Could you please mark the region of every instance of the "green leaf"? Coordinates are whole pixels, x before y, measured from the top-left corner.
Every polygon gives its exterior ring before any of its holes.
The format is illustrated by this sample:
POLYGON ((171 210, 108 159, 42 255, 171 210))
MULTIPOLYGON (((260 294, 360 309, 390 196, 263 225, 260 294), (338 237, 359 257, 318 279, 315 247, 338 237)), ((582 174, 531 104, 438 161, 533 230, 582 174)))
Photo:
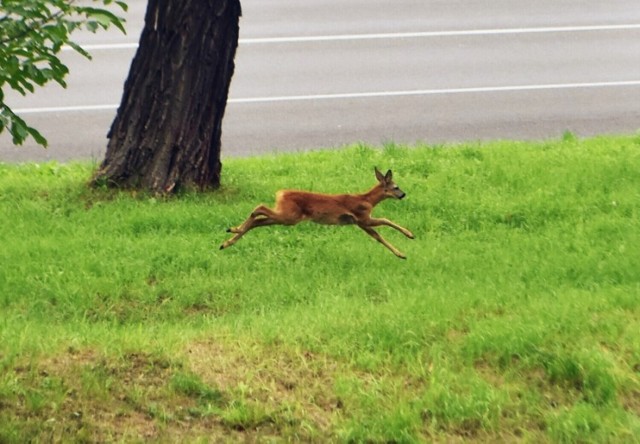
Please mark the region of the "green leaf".
POLYGON ((67 41, 67 45, 77 52, 85 57, 90 60, 92 59, 92 56, 85 50, 80 46, 74 42, 72 41, 67 41))
POLYGON ((86 16, 88 20, 96 22, 105 29, 112 25, 116 26, 119 29, 126 35, 126 31, 123 24, 123 20, 108 10, 96 8, 88 7, 78 8, 78 11, 86 16))
POLYGON ((63 24, 44 26, 41 29, 41 34, 45 35, 47 38, 55 44, 61 45, 66 40, 68 36, 67 29, 63 24))
POLYGON ((16 145, 22 145, 28 136, 31 135, 38 144, 46 148, 48 143, 45 137, 38 131, 34 128, 30 127, 24 120, 13 112, 5 103, 0 101, 0 134, 7 128, 12 136, 12 142, 16 145))
POLYGON ((34 128, 27 126, 27 130, 29 133, 34 139, 38 144, 46 148, 48 145, 48 141, 43 137, 41 133, 34 128))
POLYGON ((86 23, 86 27, 90 32, 94 33, 98 30, 99 26, 99 25, 97 22, 93 21, 89 21, 86 23))
POLYGON ((28 134, 27 126, 25 122, 21 119, 14 119, 11 123, 10 132, 12 136, 12 141, 14 145, 22 145, 28 134))

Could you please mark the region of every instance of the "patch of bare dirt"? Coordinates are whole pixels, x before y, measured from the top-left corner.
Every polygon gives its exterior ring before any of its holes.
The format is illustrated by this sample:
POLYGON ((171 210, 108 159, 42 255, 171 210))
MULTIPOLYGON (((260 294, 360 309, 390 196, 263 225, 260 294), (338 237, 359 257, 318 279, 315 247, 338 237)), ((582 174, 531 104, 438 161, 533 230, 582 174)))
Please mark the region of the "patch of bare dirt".
POLYGON ((91 349, 78 350, 71 348, 62 353, 55 355, 41 361, 15 367, 14 372, 20 389, 10 404, 12 416, 4 416, 24 430, 32 430, 31 434, 35 440, 49 439, 65 441, 69 439, 97 442, 128 440, 154 440, 164 436, 179 435, 184 427, 180 420, 191 404, 191 400, 168 392, 166 386, 173 370, 168 360, 142 352, 133 352, 118 358, 103 356, 91 349), (170 420, 158 417, 158 412, 167 412, 170 420))
POLYGON ((218 388, 223 391, 244 395, 247 399, 252 399, 274 411, 287 409, 287 415, 293 415, 295 421, 300 423, 304 422, 321 433, 329 431, 342 407, 342 402, 333 394, 336 378, 341 372, 341 365, 327 357, 304 351, 287 349, 273 345, 254 345, 247 348, 211 340, 192 343, 188 348, 187 353, 188 367, 208 384, 218 388))

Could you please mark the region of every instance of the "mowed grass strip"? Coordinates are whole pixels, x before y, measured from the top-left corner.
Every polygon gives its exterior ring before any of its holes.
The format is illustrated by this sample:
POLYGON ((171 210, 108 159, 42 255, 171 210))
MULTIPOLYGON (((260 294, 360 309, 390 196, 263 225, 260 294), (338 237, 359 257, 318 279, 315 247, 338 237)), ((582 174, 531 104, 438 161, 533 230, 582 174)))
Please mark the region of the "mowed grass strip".
POLYGON ((0 165, 0 442, 51 441, 152 441, 271 440, 399 442, 439 441, 632 442, 640 435, 640 136, 604 137, 581 140, 568 134, 561 140, 535 143, 501 142, 440 147, 387 145, 377 148, 357 144, 340 150, 226 160, 221 190, 205 193, 186 193, 170 198, 87 188, 92 166, 84 164, 0 165), (367 191, 375 182, 373 167, 394 170, 394 179, 407 194, 406 200, 382 202, 373 212, 412 230, 415 241, 383 226, 378 231, 409 257, 403 262, 356 227, 303 224, 293 227, 272 226, 253 230, 230 249, 219 251, 228 227, 240 224, 258 203, 272 204, 277 189, 292 188, 333 193, 367 191))

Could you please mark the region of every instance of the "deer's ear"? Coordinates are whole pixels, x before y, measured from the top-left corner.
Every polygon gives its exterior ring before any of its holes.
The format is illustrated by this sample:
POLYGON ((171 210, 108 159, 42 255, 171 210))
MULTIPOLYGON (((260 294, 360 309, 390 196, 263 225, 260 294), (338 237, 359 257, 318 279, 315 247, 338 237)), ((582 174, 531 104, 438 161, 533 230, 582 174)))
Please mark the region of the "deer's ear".
POLYGON ((392 171, 389 169, 386 173, 385 177, 385 181, 388 182, 390 182, 392 179, 392 171))
POLYGON ((376 177, 379 182, 383 182, 385 180, 385 176, 376 168, 378 167, 374 167, 374 169, 376 177))

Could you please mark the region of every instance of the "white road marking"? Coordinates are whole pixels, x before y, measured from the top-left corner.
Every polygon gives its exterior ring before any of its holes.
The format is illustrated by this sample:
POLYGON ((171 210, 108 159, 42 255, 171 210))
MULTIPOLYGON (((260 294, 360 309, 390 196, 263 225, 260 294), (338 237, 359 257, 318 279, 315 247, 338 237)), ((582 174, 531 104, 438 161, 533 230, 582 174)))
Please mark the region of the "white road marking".
POLYGON ((110 110, 117 109, 119 105, 113 104, 105 104, 103 105, 84 105, 72 106, 50 107, 24 108, 12 109, 14 113, 19 114, 26 114, 49 113, 66 112, 89 111, 97 111, 110 110))
POLYGON ((606 25, 584 26, 550 27, 526 28, 486 29, 471 30, 414 32, 398 33, 358 34, 315 36, 283 37, 266 38, 240 39, 239 44, 284 43, 309 42, 351 40, 384 39, 393 39, 416 38, 473 36, 483 36, 513 34, 544 33, 573 32, 627 30, 636 29, 640 29, 640 24, 628 24, 624 25, 606 25))
POLYGON ((507 86, 455 88, 391 91, 327 94, 271 97, 258 98, 232 99, 228 101, 232 103, 250 103, 273 102, 315 100, 338 99, 366 98, 387 97, 436 95, 470 93, 509 92, 541 90, 589 88, 604 87, 640 86, 640 80, 632 81, 596 82, 582 83, 552 84, 507 86))
MULTIPOLYGON (((274 102, 349 99, 372 98, 408 96, 419 96, 455 94, 513 92, 551 90, 620 87, 640 86, 640 80, 622 81, 548 84, 505 86, 477 87, 392 91, 349 93, 323 94, 241 98, 232 98, 227 101, 231 104, 264 103, 274 102)), ((113 110, 118 108, 118 104, 106 104, 101 105, 49 107, 13 109, 15 113, 22 114, 91 111, 113 110)))
MULTIPOLYGON (((542 33, 594 32, 601 31, 635 30, 640 28, 640 24, 622 24, 616 25, 569 26, 553 27, 514 28, 443 31, 412 32, 396 33, 351 34, 337 35, 311 36, 276 37, 266 38, 239 38, 239 45, 248 44, 291 43, 335 41, 354 40, 389 39, 425 38, 440 37, 482 36, 542 33)), ((111 50, 134 49, 138 48, 138 42, 134 43, 94 44, 81 45, 86 51, 99 50, 111 50)), ((65 45, 62 49, 68 51, 73 49, 65 45)))

